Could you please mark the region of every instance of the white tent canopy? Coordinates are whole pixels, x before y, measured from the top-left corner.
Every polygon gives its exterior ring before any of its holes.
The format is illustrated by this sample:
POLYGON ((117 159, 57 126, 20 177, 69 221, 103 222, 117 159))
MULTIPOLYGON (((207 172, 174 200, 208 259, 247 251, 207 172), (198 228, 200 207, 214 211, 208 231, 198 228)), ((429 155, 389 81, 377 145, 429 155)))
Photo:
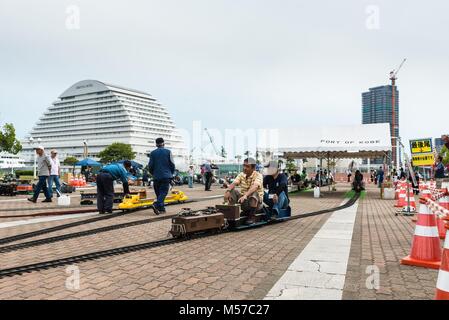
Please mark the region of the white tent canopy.
POLYGON ((301 158, 373 158, 385 156, 388 151, 391 151, 391 144, 390 125, 387 123, 379 124, 352 125, 342 126, 328 126, 305 128, 283 129, 279 130, 276 146, 269 148, 259 148, 260 151, 269 151, 283 154, 284 157, 301 158))

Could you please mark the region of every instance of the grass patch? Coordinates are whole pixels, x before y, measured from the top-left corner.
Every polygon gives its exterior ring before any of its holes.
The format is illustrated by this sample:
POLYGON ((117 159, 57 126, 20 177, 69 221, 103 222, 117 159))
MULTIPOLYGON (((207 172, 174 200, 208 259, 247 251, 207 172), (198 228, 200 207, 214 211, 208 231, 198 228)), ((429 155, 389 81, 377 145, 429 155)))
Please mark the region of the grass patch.
MULTIPOLYGON (((346 192, 344 196, 346 198, 351 198, 355 196, 355 191, 353 190, 349 190, 351 191, 346 192)), ((360 194, 360 195, 359 199, 362 200, 366 197, 366 192, 364 189, 360 194)))

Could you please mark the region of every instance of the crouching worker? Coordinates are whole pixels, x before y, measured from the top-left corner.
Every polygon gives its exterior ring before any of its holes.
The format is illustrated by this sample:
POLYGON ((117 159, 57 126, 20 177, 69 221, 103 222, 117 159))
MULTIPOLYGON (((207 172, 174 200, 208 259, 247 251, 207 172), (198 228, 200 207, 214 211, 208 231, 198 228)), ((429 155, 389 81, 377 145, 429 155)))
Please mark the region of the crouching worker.
POLYGON ((243 212, 247 217, 246 224, 251 224, 255 223, 255 216, 257 212, 262 209, 263 189, 263 178, 261 174, 256 171, 256 161, 252 158, 248 158, 244 160, 243 167, 244 171, 238 175, 236 179, 229 186, 225 193, 224 199, 227 204, 234 205, 239 203, 243 212), (240 188, 240 192, 235 189, 238 185, 240 188))
POLYGON ((353 190, 357 192, 364 190, 363 174, 358 170, 357 170, 354 177, 353 186, 353 190))
POLYGON ((270 216, 275 215, 279 217, 283 217, 289 215, 286 210, 289 208, 288 187, 288 180, 285 174, 281 173, 279 170, 277 161, 270 161, 265 167, 265 176, 263 180, 263 187, 268 190, 264 195, 263 202, 269 207, 270 211, 270 216))
POLYGON ((98 174, 96 179, 97 187, 97 207, 100 214, 108 213, 112 213, 114 193, 114 188, 113 184, 115 180, 121 180, 123 185, 123 189, 125 196, 130 193, 129 188, 128 172, 131 167, 131 162, 127 160, 122 165, 117 163, 113 164, 107 165, 100 170, 98 174))

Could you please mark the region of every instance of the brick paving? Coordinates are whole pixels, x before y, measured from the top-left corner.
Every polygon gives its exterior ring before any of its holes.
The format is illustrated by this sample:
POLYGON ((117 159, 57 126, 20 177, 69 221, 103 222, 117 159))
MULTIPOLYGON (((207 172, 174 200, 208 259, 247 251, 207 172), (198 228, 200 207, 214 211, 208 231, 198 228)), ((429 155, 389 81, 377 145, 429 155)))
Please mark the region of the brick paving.
POLYGON ((380 200, 379 189, 373 187, 368 189, 367 196, 360 201, 352 242, 344 290, 343 299, 378 299, 382 300, 401 299, 434 299, 438 270, 399 265, 400 260, 409 254, 415 226, 410 217, 400 216, 395 216, 396 208, 394 208, 395 200, 380 200), (380 286, 379 290, 367 288, 366 282, 371 273, 366 273, 368 266, 378 266, 380 273, 380 286))
MULTIPOLYGON (((0 299, 180 299, 184 298, 207 299, 261 299, 320 228, 329 215, 318 216, 284 223, 263 228, 253 229, 242 232, 227 233, 212 237, 195 240, 87 262, 79 263, 81 290, 68 290, 65 284, 67 279, 66 266, 7 278, 0 279, 0 299)), ((0 254, 1 268, 3 268, 122 246, 160 239, 166 236, 170 225, 168 220, 103 233, 6 253, 0 254)), ((296 214, 334 207, 342 201, 344 192, 331 193, 319 200, 312 198, 312 192, 292 196, 292 206, 296 214)), ((153 215, 147 210, 131 215, 91 224, 55 233, 50 235, 62 234, 93 228, 108 224, 141 219, 153 215)), ((200 208, 217 202, 217 199, 194 204, 200 208)), ((175 213, 186 204, 169 207, 169 213, 175 213)), ((16 233, 24 232, 29 226, 13 228, 16 233)), ((4 237, 3 230, 0 230, 0 237, 4 237)))
MULTIPOLYGON (((72 289, 65 284, 71 279, 70 267, 61 267, 0 279, 0 299, 262 299, 285 272, 327 220, 331 213, 240 232, 225 233, 210 237, 79 263, 75 266, 80 270, 80 289, 72 289)), ((394 201, 380 200, 378 189, 369 185, 366 197, 360 200, 355 224, 342 299, 433 299, 438 271, 399 265, 399 260, 409 253, 414 227, 410 217, 395 216, 394 201), (367 267, 376 265, 380 272, 380 286, 379 290, 367 288, 367 267)), ((0 269, 43 261, 166 238, 170 225, 170 219, 96 234, 0 254, 0 269)), ((334 207, 341 203, 348 188, 347 184, 340 184, 337 192, 323 193, 324 197, 318 200, 309 192, 292 195, 292 209, 297 214, 334 207)), ((155 217, 151 210, 142 210, 127 215, 63 230, 49 234, 19 241, 23 242, 155 217)), ((0 229, 0 238, 90 218, 84 217, 59 221, 53 221, 0 229)), ((169 215, 175 214, 183 207, 199 208, 220 203, 219 199, 166 207, 169 215)), ((199 187, 187 191, 191 197, 201 197, 222 194, 223 190, 215 188, 213 192, 205 192, 199 187)), ((0 216, 3 208, 21 207, 25 202, 0 200, 0 216)))

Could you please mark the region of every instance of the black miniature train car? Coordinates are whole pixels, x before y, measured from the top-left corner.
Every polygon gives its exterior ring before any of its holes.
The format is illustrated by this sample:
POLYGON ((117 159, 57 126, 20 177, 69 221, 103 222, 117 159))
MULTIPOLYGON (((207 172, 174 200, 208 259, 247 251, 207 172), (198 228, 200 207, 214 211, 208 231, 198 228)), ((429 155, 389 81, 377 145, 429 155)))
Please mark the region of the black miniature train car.
POLYGON ((6 182, 8 183, 0 183, 0 195, 5 196, 13 196, 17 195, 17 185, 14 183, 6 182))
POLYGON ((193 211, 189 209, 183 209, 176 217, 172 218, 172 226, 169 233, 174 237, 188 237, 195 234, 210 232, 218 232, 224 230, 236 230, 260 226, 275 221, 283 221, 291 216, 291 208, 284 209, 280 214, 274 215, 269 209, 265 207, 256 213, 255 222, 251 224, 246 224, 247 216, 241 209, 240 205, 218 205, 215 207, 209 207, 204 210, 193 211))
POLYGON ((183 209, 176 217, 172 218, 172 225, 170 233, 173 237, 184 237, 198 233, 203 232, 210 231, 220 231, 226 227, 225 222, 224 214, 212 207, 202 210, 193 211, 187 208, 183 209))

